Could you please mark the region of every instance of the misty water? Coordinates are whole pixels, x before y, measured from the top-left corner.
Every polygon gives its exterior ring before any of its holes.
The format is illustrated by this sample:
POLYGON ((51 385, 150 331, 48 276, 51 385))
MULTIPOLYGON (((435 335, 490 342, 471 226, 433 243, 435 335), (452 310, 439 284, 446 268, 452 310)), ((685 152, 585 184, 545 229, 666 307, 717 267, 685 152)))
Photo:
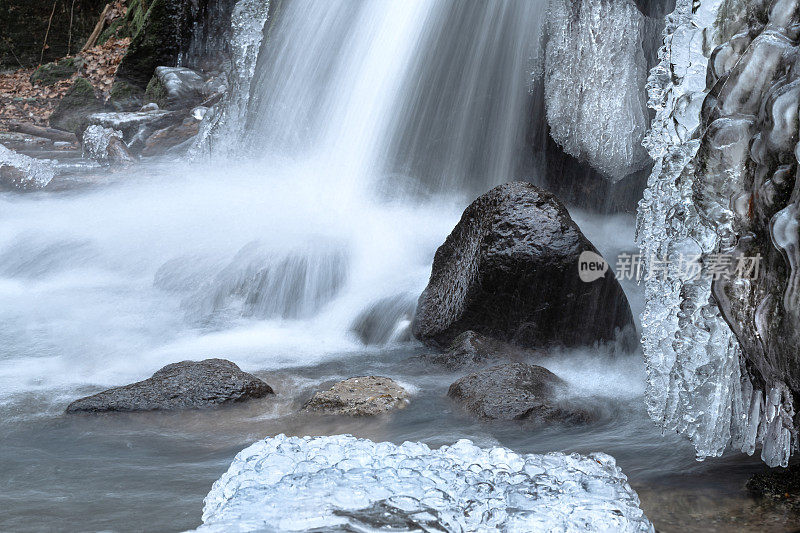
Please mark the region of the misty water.
MULTIPOLYGON (((209 139, 208 158, 153 163, 125 171, 93 170, 88 183, 61 191, 0 195, 0 520, 0 531, 74 530, 175 531, 200 526, 203 498, 240 449, 267 435, 329 435, 347 433, 377 441, 421 441, 435 447, 468 437, 481 446, 504 445, 518 452, 601 451, 613 455, 641 496, 644 513, 663 531, 710 530, 736 516, 747 530, 755 507, 742 488, 749 475, 764 468, 757 459, 736 456, 697 462, 690 444, 676 435, 662 435, 646 414, 643 400, 645 373, 640 351, 625 353, 604 346, 544 353, 532 359, 567 381, 575 398, 599 416, 590 425, 537 427, 515 423, 483 423, 470 418, 446 398, 447 387, 462 374, 436 370, 416 358, 428 350, 408 337, 409 314, 389 314, 377 342, 366 346, 354 330, 362 314, 388 298, 413 303, 428 282, 433 255, 474 197, 494 185, 520 178, 539 183, 534 164, 522 155, 534 106, 528 82, 544 11, 541 2, 348 2, 290 1, 272 25, 253 76, 249 109, 240 122, 209 139), (145 378, 168 363, 213 357, 228 359, 267 381, 277 396, 210 411, 65 416, 65 406, 78 397, 145 378), (379 374, 394 378, 413 393, 407 409, 375 419, 350 419, 297 413, 313 392, 342 378, 379 374)), ((633 214, 602 215, 572 207, 571 214, 606 258, 635 250, 633 214)), ((623 284, 635 316, 643 309, 641 287, 630 281, 623 284)), ((752 528, 784 528, 784 515, 764 515, 752 528)))

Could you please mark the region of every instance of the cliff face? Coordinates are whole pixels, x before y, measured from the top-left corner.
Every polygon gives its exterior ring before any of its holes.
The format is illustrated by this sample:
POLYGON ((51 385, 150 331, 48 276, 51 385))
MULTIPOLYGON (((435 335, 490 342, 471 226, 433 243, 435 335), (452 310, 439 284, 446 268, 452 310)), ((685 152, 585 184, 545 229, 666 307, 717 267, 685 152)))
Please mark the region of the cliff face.
POLYGON ((797 444, 795 399, 800 393, 800 302, 798 298, 798 204, 800 193, 797 188, 798 105, 800 101, 800 52, 797 43, 800 12, 798 0, 706 0, 698 5, 682 0, 668 20, 668 30, 659 66, 652 72, 649 84, 651 106, 659 111, 646 143, 657 163, 639 209, 639 241, 650 269, 664 259, 670 264, 667 277, 646 281, 647 306, 643 317, 645 353, 649 372, 648 408, 652 417, 666 428, 685 433, 695 444, 699 456, 720 455, 728 444, 750 454, 760 446, 763 460, 771 465, 785 465, 797 444), (690 278, 678 266, 693 257, 703 274, 690 278))

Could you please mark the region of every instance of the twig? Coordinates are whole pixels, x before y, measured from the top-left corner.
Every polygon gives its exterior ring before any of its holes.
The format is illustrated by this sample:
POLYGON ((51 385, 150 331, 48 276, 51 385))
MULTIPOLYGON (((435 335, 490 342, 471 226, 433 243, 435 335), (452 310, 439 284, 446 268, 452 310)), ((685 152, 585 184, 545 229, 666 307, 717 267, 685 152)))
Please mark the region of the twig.
POLYGON ((39 65, 41 66, 45 50, 47 47, 47 41, 53 18, 58 0, 54 0, 53 7, 49 18, 48 25, 41 52, 39 65))
POLYGON ((68 34, 68 44, 67 55, 69 56, 71 53, 71 45, 72 33, 73 21, 75 0, 72 1, 70 12, 70 20, 68 34))

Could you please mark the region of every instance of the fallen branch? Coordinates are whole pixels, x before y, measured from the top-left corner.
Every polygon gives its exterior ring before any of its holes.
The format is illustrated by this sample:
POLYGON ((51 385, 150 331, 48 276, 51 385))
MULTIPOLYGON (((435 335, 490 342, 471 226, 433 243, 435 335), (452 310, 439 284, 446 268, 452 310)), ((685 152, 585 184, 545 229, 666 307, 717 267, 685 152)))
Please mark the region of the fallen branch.
POLYGON ((102 32, 105 26, 107 20, 107 16, 112 7, 111 4, 106 4, 106 5, 92 33, 84 46, 81 50, 82 52, 94 47, 102 32))
POLYGON ((9 131, 21 133, 38 137, 49 139, 53 141, 77 143, 77 137, 72 133, 48 127, 37 126, 29 123, 23 123, 12 120, 9 124, 9 131))

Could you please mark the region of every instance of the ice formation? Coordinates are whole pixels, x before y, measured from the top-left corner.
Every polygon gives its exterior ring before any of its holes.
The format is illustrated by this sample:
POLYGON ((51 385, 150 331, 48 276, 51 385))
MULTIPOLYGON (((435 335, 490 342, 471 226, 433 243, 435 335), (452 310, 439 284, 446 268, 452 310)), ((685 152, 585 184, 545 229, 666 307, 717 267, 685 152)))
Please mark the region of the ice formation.
MULTIPOLYGON (((762 325, 771 309, 768 298, 753 306, 752 302, 764 283, 776 282, 767 275, 756 281, 741 279, 729 283, 682 274, 682 259, 699 256, 706 265, 718 254, 747 255, 757 249, 752 242, 769 242, 769 237, 753 238, 758 224, 759 195, 749 191, 774 170, 776 183, 789 172, 785 165, 769 166, 789 161, 776 153, 787 144, 774 130, 797 136, 797 95, 790 95, 785 105, 779 96, 786 95, 789 50, 797 0, 779 0, 763 13, 770 25, 747 13, 747 0, 678 0, 675 12, 668 16, 660 62, 652 71, 648 83, 649 105, 658 112, 645 143, 656 163, 640 206, 637 234, 647 270, 653 270, 656 260, 668 266, 668 275, 651 277, 645 281, 646 305, 642 320, 644 350, 648 368, 647 408, 652 418, 665 428, 686 434, 696 447, 698 458, 721 455, 729 444, 751 455, 760 444, 764 461, 771 466, 786 465, 796 439, 791 391, 782 380, 793 371, 773 363, 763 346, 771 340, 762 325)), ((773 240, 780 248, 785 231, 775 240, 773 223, 773 240)))
POLYGON ((208 153, 213 149, 218 153, 235 152, 238 139, 244 126, 247 107, 250 96, 250 87, 254 74, 264 32, 270 9, 270 0, 238 0, 231 15, 231 68, 226 77, 231 81, 222 101, 215 106, 207 113, 200 127, 200 132, 190 152, 190 157, 195 158, 208 153))
POLYGON ((51 181, 55 174, 55 163, 50 160, 35 159, 13 151, 0 144, 0 169, 9 167, 21 173, 19 179, 14 179, 14 186, 23 189, 35 189, 44 187, 51 181))
POLYGON ((647 114, 644 95, 641 89, 645 84, 647 64, 642 47, 644 17, 631 0, 551 0, 547 26, 544 77, 547 120, 552 138, 570 155, 582 159, 611 179, 619 179, 646 166, 650 161, 641 143, 647 127, 647 114))
POLYGON ((112 137, 123 138, 123 133, 110 127, 106 127, 99 125, 91 125, 87 127, 82 136, 82 145, 84 154, 97 161, 105 161, 108 157, 108 146, 112 137))
POLYGON ((412 531, 565 531, 651 532, 655 530, 639 508, 639 499, 612 457, 598 452, 587 457, 576 454, 519 455, 503 447, 480 449, 466 439, 434 451, 422 443, 406 442, 400 446, 344 436, 302 438, 280 435, 257 442, 240 452, 206 497, 201 531, 371 531, 375 530, 412 531))

